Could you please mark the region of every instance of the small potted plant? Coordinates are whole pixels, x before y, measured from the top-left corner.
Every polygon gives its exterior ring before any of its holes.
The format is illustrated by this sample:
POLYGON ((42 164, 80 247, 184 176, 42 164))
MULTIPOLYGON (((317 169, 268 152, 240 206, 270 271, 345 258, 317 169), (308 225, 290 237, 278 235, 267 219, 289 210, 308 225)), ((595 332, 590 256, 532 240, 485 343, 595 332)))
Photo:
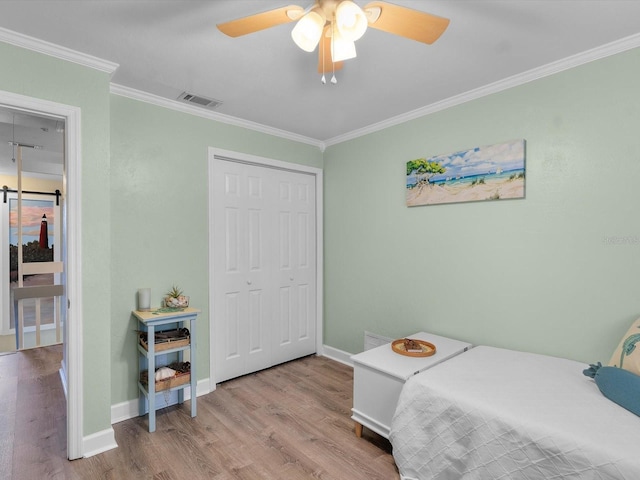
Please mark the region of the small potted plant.
POLYGON ((174 285, 165 295, 164 300, 165 307, 170 308, 185 308, 189 306, 189 296, 185 296, 182 291, 178 286, 174 285))

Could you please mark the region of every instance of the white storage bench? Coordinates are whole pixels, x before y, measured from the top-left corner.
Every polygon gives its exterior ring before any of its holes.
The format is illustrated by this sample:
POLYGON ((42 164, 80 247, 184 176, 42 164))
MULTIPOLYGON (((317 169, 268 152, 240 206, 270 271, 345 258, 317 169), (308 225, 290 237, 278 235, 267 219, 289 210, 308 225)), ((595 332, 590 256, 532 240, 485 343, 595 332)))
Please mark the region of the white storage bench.
POLYGON ((433 356, 421 357, 413 357, 399 354, 393 351, 390 343, 362 352, 351 357, 354 365, 354 386, 352 418, 355 422, 355 434, 361 438, 363 426, 368 428, 384 437, 389 438, 390 427, 401 390, 406 380, 412 376, 471 348, 471 344, 423 332, 420 332, 406 337, 426 341, 436 345, 436 352, 433 356))

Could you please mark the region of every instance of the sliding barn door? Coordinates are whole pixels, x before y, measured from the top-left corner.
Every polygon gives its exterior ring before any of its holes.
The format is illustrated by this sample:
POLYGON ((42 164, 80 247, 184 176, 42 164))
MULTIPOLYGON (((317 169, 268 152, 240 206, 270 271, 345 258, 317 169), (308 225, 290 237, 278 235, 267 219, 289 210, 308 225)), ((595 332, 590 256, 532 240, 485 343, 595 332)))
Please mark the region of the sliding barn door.
POLYGON ((212 307, 214 335, 213 353, 215 360, 215 380, 219 382, 316 352, 316 260, 315 177, 307 174, 225 160, 215 159, 213 167, 213 239, 213 290, 212 307))

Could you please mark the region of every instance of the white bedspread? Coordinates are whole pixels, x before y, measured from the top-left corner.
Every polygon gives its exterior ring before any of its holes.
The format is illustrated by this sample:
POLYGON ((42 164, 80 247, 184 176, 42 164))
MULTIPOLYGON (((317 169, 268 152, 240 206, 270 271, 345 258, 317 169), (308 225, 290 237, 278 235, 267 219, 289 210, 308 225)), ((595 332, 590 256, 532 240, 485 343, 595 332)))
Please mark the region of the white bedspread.
POLYGON ((403 479, 479 479, 484 480, 507 479, 579 479, 640 480, 640 418, 605 398, 598 389, 594 381, 581 373, 587 365, 566 359, 480 346, 451 359, 409 379, 403 388, 392 424, 390 437, 393 447, 393 454, 403 479))

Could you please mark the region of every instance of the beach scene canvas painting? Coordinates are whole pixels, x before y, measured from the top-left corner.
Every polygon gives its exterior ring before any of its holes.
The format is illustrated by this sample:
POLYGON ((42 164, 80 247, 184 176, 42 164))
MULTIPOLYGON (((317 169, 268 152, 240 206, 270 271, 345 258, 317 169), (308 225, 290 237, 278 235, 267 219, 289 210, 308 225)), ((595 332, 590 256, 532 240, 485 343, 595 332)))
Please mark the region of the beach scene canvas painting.
POLYGON ((413 206, 524 198, 525 194, 525 140, 520 139, 504 143, 485 146, 448 154, 408 161, 406 171, 406 198, 407 206, 413 206))

